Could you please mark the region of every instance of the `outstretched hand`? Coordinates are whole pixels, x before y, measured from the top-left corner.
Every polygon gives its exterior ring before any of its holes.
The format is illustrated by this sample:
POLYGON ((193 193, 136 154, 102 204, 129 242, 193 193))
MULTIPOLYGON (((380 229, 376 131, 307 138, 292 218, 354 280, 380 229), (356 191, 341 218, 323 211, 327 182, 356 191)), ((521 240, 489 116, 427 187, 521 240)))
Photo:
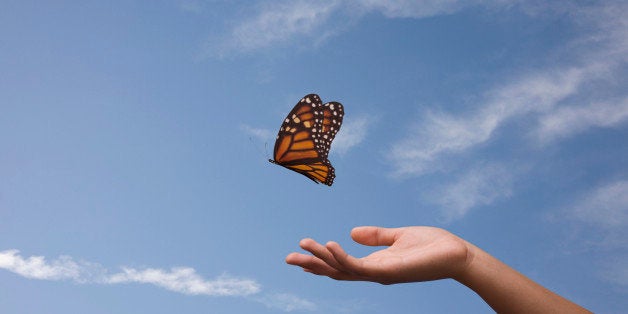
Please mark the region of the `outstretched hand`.
POLYGON ((338 280, 352 280, 369 281, 385 284, 425 281, 447 278, 452 278, 463 271, 472 258, 471 249, 467 242, 443 229, 431 227, 418 227, 387 228, 367 226, 354 228, 350 236, 358 243, 369 246, 388 246, 360 259, 347 254, 337 242, 329 242, 324 246, 311 239, 306 238, 300 241, 300 247, 312 254, 292 253, 286 257, 286 263, 301 267, 306 271, 318 275, 326 276, 338 280))
POLYGON ((431 227, 405 227, 401 228, 357 227, 352 230, 351 236, 358 243, 370 246, 385 246, 387 247, 362 258, 356 258, 346 253, 340 245, 334 242, 329 242, 324 246, 311 239, 300 240, 300 247, 312 254, 292 253, 286 257, 286 263, 302 267, 305 271, 318 275, 326 276, 338 280, 352 280, 369 281, 386 284, 427 281, 448 278, 452 278, 468 287, 477 293, 498 313, 592 313, 586 309, 568 300, 536 283, 477 247, 443 229, 431 227))

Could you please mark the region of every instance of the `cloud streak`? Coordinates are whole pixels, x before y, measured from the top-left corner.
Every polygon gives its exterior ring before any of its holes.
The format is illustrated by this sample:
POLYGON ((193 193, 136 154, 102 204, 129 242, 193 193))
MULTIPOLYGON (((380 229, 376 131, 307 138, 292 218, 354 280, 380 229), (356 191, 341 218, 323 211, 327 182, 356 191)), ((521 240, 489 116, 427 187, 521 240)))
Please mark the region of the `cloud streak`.
POLYGON ((585 131, 592 128, 609 128, 618 126, 628 121, 628 97, 615 102, 609 103, 593 103, 582 106, 578 106, 562 107, 542 115, 539 119, 539 123, 538 127, 535 131, 535 136, 539 142, 546 144, 562 138, 566 138, 585 131))
POLYGON ((269 142, 274 136, 271 130, 265 129, 252 127, 250 126, 245 124, 241 124, 240 128, 242 131, 250 136, 254 137, 259 140, 265 142, 269 142))
POLYGON ((49 262, 42 256, 33 256, 26 258, 21 257, 18 250, 6 250, 0 252, 0 268, 8 270, 29 279, 50 280, 70 280, 79 283, 91 282, 99 279, 93 279, 101 276, 103 271, 99 265, 85 262, 77 262, 68 256, 60 256, 59 258, 49 262))
POLYGON ((499 1, 495 1, 491 4, 484 1, 473 0, 467 1, 450 0, 446 1, 438 0, 425 0, 421 1, 405 0, 363 0, 355 4, 355 9, 360 9, 366 12, 379 12, 385 16, 391 18, 421 18, 438 15, 449 14, 459 11, 467 7, 484 3, 488 5, 501 5, 499 1))
POLYGON ((150 268, 141 270, 125 267, 123 267, 122 272, 110 275, 105 278, 104 282, 111 284, 128 283, 136 283, 151 284, 172 291, 184 294, 191 295, 222 296, 244 296, 254 294, 260 292, 260 285, 252 280, 234 278, 226 275, 222 275, 215 279, 211 280, 207 280, 198 275, 193 268, 185 267, 174 268, 167 270, 150 268))
POLYGON ((354 147, 360 144, 366 137, 368 130, 368 128, 371 122, 368 118, 363 116, 355 118, 345 119, 341 128, 332 145, 333 148, 332 153, 344 154, 354 147))
POLYGON ((491 7, 507 6, 519 2, 506 0, 489 2, 477 0, 473 1, 463 1, 451 0, 447 1, 429 0, 418 1, 398 0, 388 0, 346 1, 338 0, 320 1, 288 0, 278 0, 264 3, 255 7, 254 11, 230 26, 228 30, 221 36, 212 37, 207 43, 207 55, 220 58, 232 55, 247 53, 287 44, 303 44, 307 47, 313 46, 348 29, 368 14, 379 13, 389 18, 422 18, 444 14, 451 14, 471 6, 480 5, 491 7))
POLYGON ((607 261, 602 264, 602 269, 599 273, 599 276, 604 280, 611 283, 628 288, 628 267, 626 267, 628 260, 628 254, 623 256, 619 256, 611 261, 607 261))
MULTIPOLYGON (((411 130, 410 134, 393 145, 391 159, 394 165, 394 175, 400 176, 407 175, 419 176, 442 168, 441 161, 452 155, 461 155, 488 142, 496 137, 497 130, 517 118, 526 117, 538 121, 529 131, 538 142, 542 143, 575 135, 594 127, 613 127, 628 121, 628 94, 624 88, 613 89, 609 87, 605 93, 593 94, 590 90, 603 86, 613 86, 616 79, 622 76, 622 68, 628 60, 628 34, 626 27, 625 9, 613 7, 616 11, 599 8, 596 14, 586 11, 589 22, 596 31, 585 35, 575 45, 573 54, 579 57, 570 65, 560 65, 527 73, 504 84, 497 85, 484 95, 484 101, 478 104, 472 112, 457 115, 436 111, 427 111, 411 130)), ((579 12, 575 16, 582 19, 584 13, 579 12)))
POLYGON ((623 228, 628 228, 628 181, 621 181, 612 182, 602 186, 589 193, 580 200, 573 208, 573 212, 576 218, 584 222, 594 224, 606 229, 623 228))
MULTIPOLYGON (((453 113, 426 109, 416 123, 408 127, 407 135, 391 145, 389 156, 392 166, 392 177, 417 177, 437 172, 444 173, 459 173, 469 157, 486 150, 506 132, 499 132, 513 126, 524 129, 509 141, 520 141, 522 149, 531 141, 534 146, 541 146, 578 135, 594 128, 618 128, 628 123, 628 91, 617 82, 626 76, 625 69, 628 62, 628 5, 617 2, 610 2, 603 5, 576 8, 567 5, 569 15, 582 26, 583 33, 569 44, 570 49, 565 58, 557 61, 553 66, 530 71, 503 81, 482 94, 481 100, 469 111, 462 113, 453 113), (522 120, 530 123, 517 124, 522 120)), ((514 179, 514 174, 508 175, 508 171, 482 173, 471 170, 464 175, 452 177, 452 182, 430 196, 431 200, 443 207, 443 214, 453 219, 461 217, 473 207, 487 205, 498 199, 512 195, 508 182, 514 179), (483 186, 492 178, 504 178, 508 178, 498 190, 483 190, 483 186)), ((400 1, 385 2, 390 6, 387 16, 395 17, 396 9, 410 4, 400 1)))
POLYGON ((586 249, 595 251, 599 254, 611 253, 610 257, 606 257, 597 265, 599 269, 598 274, 600 279, 613 284, 628 287, 628 249, 628 180, 616 180, 599 186, 585 194, 575 202, 566 210, 567 216, 579 223, 579 228, 587 231, 577 242, 586 244, 586 249))
POLYGON ((300 311, 313 311, 317 309, 317 305, 308 300, 300 298, 291 294, 285 293, 276 293, 272 294, 268 294, 254 299, 263 304, 269 308, 277 309, 281 310, 285 312, 300 311))
POLYGON ((471 208, 478 206, 490 204, 499 199, 509 197, 512 193, 512 185, 513 177, 512 170, 497 164, 484 165, 473 168, 455 179, 449 183, 432 189, 423 196, 428 200, 442 207, 443 219, 447 222, 461 218, 467 214, 471 208))
POLYGON ((123 266, 121 272, 111 274, 99 264, 75 260, 68 256, 62 256, 49 262, 42 256, 22 257, 17 250, 0 251, 0 268, 7 270, 29 279, 50 280, 67 280, 84 284, 106 284, 139 283, 149 284, 172 291, 189 295, 224 296, 246 296, 260 292, 260 285, 253 280, 236 278, 224 275, 212 280, 208 280, 197 274, 193 268, 185 267, 174 268, 167 270, 153 268, 137 269, 123 266))
POLYGON ((287 312, 298 311, 311 311, 317 308, 316 304, 306 299, 287 293, 261 293, 261 285, 254 280, 238 278, 224 274, 212 279, 206 279, 197 273, 195 269, 188 267, 174 267, 168 270, 156 268, 147 268, 139 269, 128 267, 122 267, 120 272, 111 273, 99 264, 75 260, 69 256, 63 256, 49 261, 43 256, 22 257, 17 249, 0 251, 0 268, 29 279, 56 281, 69 281, 81 284, 104 284, 108 285, 125 284, 148 284, 171 291, 187 295, 200 295, 214 297, 235 296, 244 297, 263 304, 268 307, 287 312))
POLYGON ((274 46, 299 38, 315 42, 323 40, 327 36, 331 34, 332 29, 326 29, 322 26, 327 25, 332 14, 339 5, 340 1, 326 1, 316 2, 300 1, 277 1, 263 4, 258 7, 258 12, 241 21, 222 36, 214 38, 207 43, 208 54, 213 56, 220 57, 238 53, 245 53, 274 46))
POLYGON ((457 116, 443 112, 429 111, 424 114, 422 120, 413 127, 414 131, 408 136, 392 146, 391 159, 396 168, 392 174, 396 176, 421 175, 438 170, 442 170, 441 160, 451 155, 463 153, 480 145, 487 142, 495 135, 495 131, 512 118, 533 113, 546 112, 554 107, 559 102, 574 94, 582 83, 585 76, 592 73, 592 69, 571 68, 533 74, 521 78, 505 86, 501 86, 487 93, 489 99, 475 111, 467 115, 461 115, 457 116))

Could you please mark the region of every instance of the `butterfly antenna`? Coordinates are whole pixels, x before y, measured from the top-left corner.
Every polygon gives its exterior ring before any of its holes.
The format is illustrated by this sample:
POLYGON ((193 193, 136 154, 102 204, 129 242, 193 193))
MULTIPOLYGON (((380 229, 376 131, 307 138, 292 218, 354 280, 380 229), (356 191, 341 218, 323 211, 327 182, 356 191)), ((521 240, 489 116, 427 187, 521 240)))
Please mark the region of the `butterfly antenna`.
MULTIPOLYGON (((249 136, 249 139, 252 145, 259 154, 262 155, 263 158, 267 159, 265 152, 261 151, 260 148, 256 142, 249 136)), ((267 143, 266 144, 267 146, 267 143)))

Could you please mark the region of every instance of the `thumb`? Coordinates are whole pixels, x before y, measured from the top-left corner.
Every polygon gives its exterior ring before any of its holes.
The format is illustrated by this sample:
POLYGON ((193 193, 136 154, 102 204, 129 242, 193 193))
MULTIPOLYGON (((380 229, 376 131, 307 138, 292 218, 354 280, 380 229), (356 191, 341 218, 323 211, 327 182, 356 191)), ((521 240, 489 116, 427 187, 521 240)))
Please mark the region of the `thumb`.
POLYGON ((393 244, 396 240, 401 232, 402 228, 387 228, 372 226, 363 226, 354 228, 351 232, 352 239, 358 243, 365 245, 372 246, 389 246, 393 244))

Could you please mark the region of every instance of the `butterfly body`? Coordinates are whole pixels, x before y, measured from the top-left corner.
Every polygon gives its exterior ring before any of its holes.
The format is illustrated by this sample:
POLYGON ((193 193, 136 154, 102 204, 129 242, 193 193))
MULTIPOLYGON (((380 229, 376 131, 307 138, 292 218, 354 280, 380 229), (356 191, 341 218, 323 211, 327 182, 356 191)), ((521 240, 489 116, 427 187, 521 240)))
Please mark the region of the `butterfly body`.
POLYGON ((290 112, 283 122, 278 133, 274 148, 273 159, 269 159, 270 162, 302 174, 317 183, 321 183, 331 186, 335 177, 335 170, 327 158, 331 144, 341 126, 344 114, 343 105, 337 102, 322 103, 319 96, 314 94, 310 94, 303 97, 290 112))

